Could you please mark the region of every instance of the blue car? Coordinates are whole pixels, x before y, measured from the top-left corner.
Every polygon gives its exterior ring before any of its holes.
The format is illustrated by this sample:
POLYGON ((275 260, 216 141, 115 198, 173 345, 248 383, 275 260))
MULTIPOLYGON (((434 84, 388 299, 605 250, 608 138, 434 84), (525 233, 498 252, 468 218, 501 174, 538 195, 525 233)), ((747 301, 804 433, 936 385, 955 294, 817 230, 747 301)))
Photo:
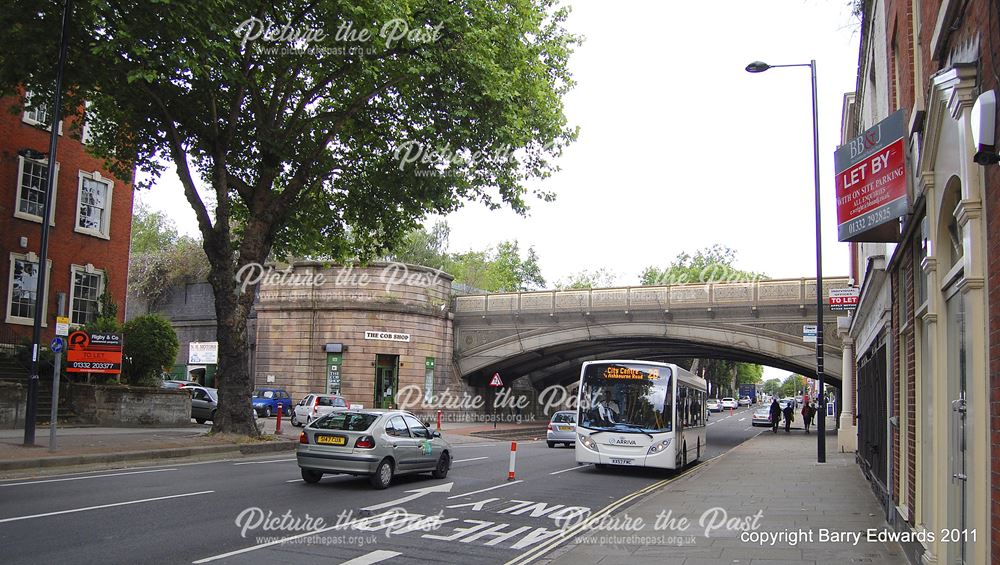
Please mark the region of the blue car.
POLYGON ((290 396, 284 389, 278 388, 262 388, 254 391, 251 399, 254 410, 261 416, 265 418, 277 413, 279 405, 281 407, 283 416, 287 417, 291 414, 292 408, 292 400, 290 396))

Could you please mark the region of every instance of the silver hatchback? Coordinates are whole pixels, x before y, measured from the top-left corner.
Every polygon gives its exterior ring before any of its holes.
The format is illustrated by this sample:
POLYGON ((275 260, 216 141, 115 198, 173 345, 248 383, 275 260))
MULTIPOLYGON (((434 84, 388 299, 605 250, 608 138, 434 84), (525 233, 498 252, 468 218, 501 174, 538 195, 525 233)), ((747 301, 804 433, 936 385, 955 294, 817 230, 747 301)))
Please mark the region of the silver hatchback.
POLYGON ((554 413, 547 428, 546 440, 549 448, 554 447, 556 443, 562 443, 569 446, 575 443, 576 439, 576 423, 577 413, 574 411, 560 411, 554 413))
POLYGON ((437 432, 432 432, 410 413, 398 410, 369 410, 335 411, 308 424, 301 433, 296 455, 303 480, 309 483, 317 483, 325 473, 368 476, 373 487, 380 490, 388 487, 395 475, 428 472, 436 479, 445 478, 450 470, 452 446, 437 432))

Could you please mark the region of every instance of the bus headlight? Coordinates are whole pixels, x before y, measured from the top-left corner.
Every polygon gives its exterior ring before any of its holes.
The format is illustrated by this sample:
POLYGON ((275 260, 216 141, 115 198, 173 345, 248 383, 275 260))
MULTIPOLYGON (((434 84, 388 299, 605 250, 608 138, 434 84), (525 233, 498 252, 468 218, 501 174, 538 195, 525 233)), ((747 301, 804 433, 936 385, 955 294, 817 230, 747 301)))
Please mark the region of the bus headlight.
POLYGON ((659 443, 653 445, 648 449, 648 454, 656 454, 661 452, 667 448, 670 444, 672 440, 670 439, 666 439, 659 443))
POLYGON ((597 452, 599 451, 596 442, 589 436, 579 435, 579 439, 581 444, 588 449, 597 452))

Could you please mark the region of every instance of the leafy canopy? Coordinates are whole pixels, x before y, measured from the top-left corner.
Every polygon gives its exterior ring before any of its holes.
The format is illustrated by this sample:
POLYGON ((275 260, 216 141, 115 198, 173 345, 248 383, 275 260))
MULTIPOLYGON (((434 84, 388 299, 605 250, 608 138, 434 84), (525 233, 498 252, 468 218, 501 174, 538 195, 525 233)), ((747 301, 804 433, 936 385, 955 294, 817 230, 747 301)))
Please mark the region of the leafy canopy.
POLYGON ((641 275, 640 285, 658 285, 716 283, 759 280, 767 277, 761 274, 737 269, 733 266, 736 260, 736 251, 726 246, 717 244, 696 251, 693 256, 686 252, 681 252, 667 268, 648 266, 641 275))

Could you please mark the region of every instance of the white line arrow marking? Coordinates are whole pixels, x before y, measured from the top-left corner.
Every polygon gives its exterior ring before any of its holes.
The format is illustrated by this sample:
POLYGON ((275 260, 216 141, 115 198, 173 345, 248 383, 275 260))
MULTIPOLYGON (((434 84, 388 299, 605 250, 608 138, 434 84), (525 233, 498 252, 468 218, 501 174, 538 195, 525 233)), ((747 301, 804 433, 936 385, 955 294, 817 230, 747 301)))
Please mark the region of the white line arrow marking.
POLYGON ((454 484, 453 482, 444 484, 406 491, 413 494, 394 500, 362 508, 361 510, 375 510, 397 506, 401 504, 421 497, 431 493, 435 493, 439 492, 443 493, 450 492, 454 484))

